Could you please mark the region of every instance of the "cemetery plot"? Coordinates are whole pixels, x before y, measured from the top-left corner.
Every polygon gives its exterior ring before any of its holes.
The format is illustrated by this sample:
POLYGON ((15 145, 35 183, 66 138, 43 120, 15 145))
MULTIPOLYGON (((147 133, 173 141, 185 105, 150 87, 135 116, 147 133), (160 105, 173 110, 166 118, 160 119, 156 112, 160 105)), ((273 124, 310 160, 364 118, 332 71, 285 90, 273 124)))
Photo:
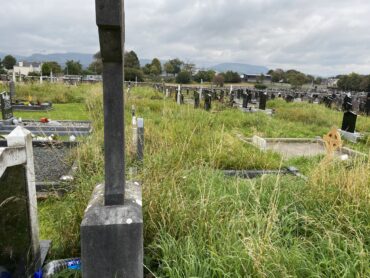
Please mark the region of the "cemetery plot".
POLYGON ((9 134, 16 126, 20 125, 32 132, 33 135, 42 136, 48 136, 52 135, 63 136, 87 136, 92 132, 91 121, 53 121, 47 122, 47 118, 44 122, 29 120, 24 120, 20 123, 15 124, 15 121, 0 121, 0 134, 9 134))
POLYGON ((0 216, 0 271, 1 277, 33 277, 36 272, 38 272, 44 261, 50 245, 49 241, 40 242, 39 235, 36 194, 32 145, 32 138, 30 132, 18 126, 7 138, 7 147, 0 148, 0 216))
MULTIPOLYGON (((33 141, 33 149, 36 184, 36 188, 39 196, 47 196, 47 193, 54 193, 63 194, 69 189, 68 182, 73 181, 74 177, 74 160, 72 154, 73 149, 77 147, 79 143, 73 142, 49 142, 33 141)), ((0 147, 6 147, 6 141, 0 141, 0 147)))
POLYGON ((53 109, 53 107, 52 103, 49 102, 45 103, 39 103, 29 102, 18 100, 16 100, 12 105, 13 110, 18 111, 35 111, 33 112, 42 111, 49 111, 53 109))

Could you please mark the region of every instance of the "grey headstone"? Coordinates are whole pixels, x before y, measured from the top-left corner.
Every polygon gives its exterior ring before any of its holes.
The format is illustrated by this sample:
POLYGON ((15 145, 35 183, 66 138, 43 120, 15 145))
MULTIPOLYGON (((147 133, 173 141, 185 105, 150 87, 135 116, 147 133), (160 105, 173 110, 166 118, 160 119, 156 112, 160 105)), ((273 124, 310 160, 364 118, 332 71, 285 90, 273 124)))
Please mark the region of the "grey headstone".
POLYGON ((2 114, 3 121, 4 120, 8 120, 13 118, 12 100, 10 94, 4 92, 0 94, 0 103, 2 114))
POLYGON ((9 82, 9 87, 11 98, 14 99, 15 97, 16 92, 15 87, 15 83, 12 81, 9 82))

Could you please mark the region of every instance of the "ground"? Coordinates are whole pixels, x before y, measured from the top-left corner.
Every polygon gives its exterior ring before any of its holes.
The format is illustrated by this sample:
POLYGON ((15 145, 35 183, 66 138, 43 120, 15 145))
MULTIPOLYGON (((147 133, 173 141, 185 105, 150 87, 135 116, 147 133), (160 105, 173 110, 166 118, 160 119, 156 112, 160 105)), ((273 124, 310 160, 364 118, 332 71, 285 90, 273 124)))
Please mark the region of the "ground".
MULTIPOLYGON (((273 152, 263 152, 239 140, 238 134, 245 136, 314 138, 325 134, 334 126, 340 126, 342 113, 317 105, 302 103, 286 103, 280 100, 270 101, 267 105, 277 111, 273 118, 261 113, 250 114, 215 103, 211 112, 196 110, 190 105, 177 106, 172 97, 164 100, 163 95, 148 88, 135 88, 126 98, 125 116, 126 132, 127 168, 135 165, 132 149, 130 121, 131 106, 136 105, 137 115, 145 118, 145 155, 144 166, 137 179, 143 183, 145 234, 145 272, 151 277, 370 277, 370 181, 370 165, 367 159, 342 162, 320 156, 285 159, 273 152), (264 176, 255 180, 224 177, 222 170, 261 169, 278 169, 285 166, 295 166, 308 177, 307 181, 291 176, 264 176)), ((84 87, 75 89, 83 100, 73 104, 55 105, 55 110, 47 114, 53 119, 89 119, 93 121, 94 132, 90 137, 82 139, 82 144, 77 153, 79 168, 73 191, 61 198, 55 198, 39 203, 39 214, 42 238, 54 240, 50 258, 63 258, 79 256, 79 229, 85 208, 94 186, 103 180, 103 155, 102 150, 103 136, 101 87, 84 87)), ((360 117, 357 130, 364 133, 370 131, 370 118, 360 117)), ((369 153, 369 143, 366 136, 358 145, 345 144, 361 151, 369 153)), ((69 93, 70 87, 54 89, 61 99, 65 90, 69 93)), ((36 96, 40 89, 30 86, 27 92, 36 96)), ((21 116, 39 118, 42 114, 26 114, 21 116)))

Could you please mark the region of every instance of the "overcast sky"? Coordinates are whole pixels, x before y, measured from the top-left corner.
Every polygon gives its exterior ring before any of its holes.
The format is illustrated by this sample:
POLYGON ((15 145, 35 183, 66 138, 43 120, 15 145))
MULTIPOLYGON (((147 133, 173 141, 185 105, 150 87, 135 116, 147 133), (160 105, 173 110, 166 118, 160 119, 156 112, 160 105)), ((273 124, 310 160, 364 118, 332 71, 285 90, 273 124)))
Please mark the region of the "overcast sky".
MULTIPOLYGON (((285 69, 294 68, 308 73, 326 75, 355 71, 361 73, 370 74, 370 0, 364 0, 141 0, 126 0, 126 49, 135 50, 141 59, 157 57, 164 59, 178 57, 183 60, 200 64, 214 64, 222 62, 238 62, 285 69)), ((98 41, 95 14, 94 0, 16 0, 8 1, 2 0, 0 6, 0 52, 24 55, 35 53, 49 53, 72 52, 93 53, 98 50, 98 41)))

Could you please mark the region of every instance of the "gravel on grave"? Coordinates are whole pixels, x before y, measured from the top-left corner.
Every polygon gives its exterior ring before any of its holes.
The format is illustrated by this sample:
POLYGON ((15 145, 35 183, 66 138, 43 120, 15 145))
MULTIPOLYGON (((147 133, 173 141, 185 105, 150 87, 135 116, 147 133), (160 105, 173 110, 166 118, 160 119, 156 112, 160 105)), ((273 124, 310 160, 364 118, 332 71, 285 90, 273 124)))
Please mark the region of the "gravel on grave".
POLYGON ((69 147, 61 146, 46 145, 41 147, 38 146, 33 148, 34 156, 34 161, 36 178, 36 182, 55 182, 59 181, 60 177, 68 174, 68 173, 72 167, 73 162, 69 157, 70 149, 69 147))
POLYGON ((91 123, 87 122, 69 121, 59 121, 61 122, 55 121, 51 121, 48 123, 43 123, 36 121, 25 121, 23 122, 25 126, 30 126, 35 127, 33 126, 40 127, 53 127, 57 126, 70 127, 85 127, 87 128, 91 126, 91 123))

